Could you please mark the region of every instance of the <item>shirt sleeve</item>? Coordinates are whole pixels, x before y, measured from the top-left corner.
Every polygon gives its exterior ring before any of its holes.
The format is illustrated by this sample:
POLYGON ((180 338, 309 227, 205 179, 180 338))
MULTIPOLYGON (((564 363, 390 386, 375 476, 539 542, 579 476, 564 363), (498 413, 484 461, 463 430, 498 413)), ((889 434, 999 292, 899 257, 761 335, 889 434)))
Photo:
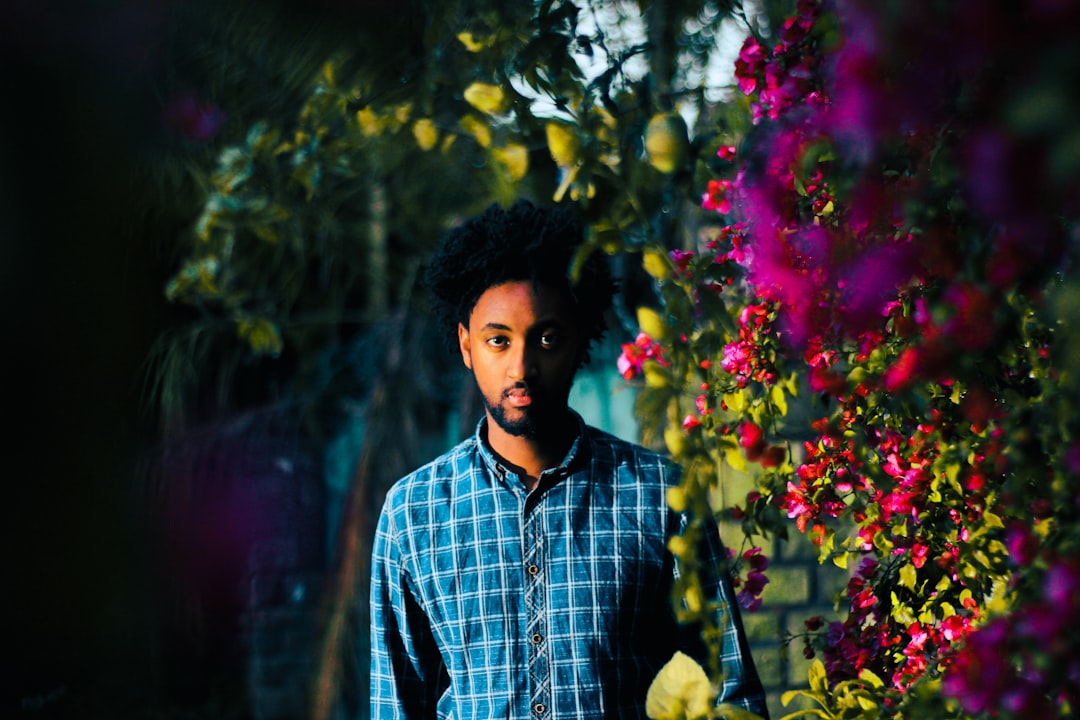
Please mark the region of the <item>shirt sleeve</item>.
POLYGON ((701 578, 706 597, 718 601, 716 623, 722 633, 721 662, 723 677, 718 702, 736 704, 768 720, 769 716, 764 691, 751 654, 741 618, 740 610, 732 584, 728 554, 720 538, 719 530, 714 522, 706 522, 700 529, 699 559, 703 570, 701 578))
POLYGON ((373 545, 371 584, 371 686, 370 707, 372 720, 397 720, 435 717, 438 697, 445 688, 445 671, 427 619, 410 586, 403 561, 392 515, 385 506, 379 520, 373 545))

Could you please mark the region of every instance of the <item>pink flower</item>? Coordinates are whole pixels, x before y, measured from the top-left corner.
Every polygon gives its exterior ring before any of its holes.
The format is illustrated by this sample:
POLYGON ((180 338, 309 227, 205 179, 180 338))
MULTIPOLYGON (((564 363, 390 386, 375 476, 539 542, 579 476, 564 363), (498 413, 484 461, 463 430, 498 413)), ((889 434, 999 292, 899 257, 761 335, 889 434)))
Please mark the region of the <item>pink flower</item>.
POLYGON ((765 450, 766 442, 764 432, 760 426, 750 421, 742 421, 738 427, 739 443, 742 448, 746 451, 747 458, 753 461, 757 460, 765 450))
POLYGON ((739 88, 744 94, 749 95, 754 92, 757 86, 757 77, 760 72, 760 65, 769 52, 753 37, 747 37, 740 50, 739 55, 735 63, 735 76, 738 81, 739 88))
POLYGON ((616 362, 617 368, 626 380, 630 380, 643 372, 644 363, 649 360, 653 360, 664 366, 669 365, 668 361, 662 356, 662 346, 645 333, 639 333, 634 342, 621 345, 622 352, 616 362))
POLYGON ((702 208, 706 210, 714 211, 724 214, 730 213, 732 209, 731 195, 733 191, 733 182, 726 180, 714 180, 709 180, 707 192, 702 197, 702 208))

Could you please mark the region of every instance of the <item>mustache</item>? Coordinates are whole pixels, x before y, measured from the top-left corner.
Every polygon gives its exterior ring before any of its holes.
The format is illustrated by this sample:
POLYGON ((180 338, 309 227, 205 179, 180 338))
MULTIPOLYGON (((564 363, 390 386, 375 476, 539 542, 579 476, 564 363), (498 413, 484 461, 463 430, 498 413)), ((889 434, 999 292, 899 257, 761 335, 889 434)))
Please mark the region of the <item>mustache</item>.
POLYGON ((517 390, 524 390, 533 396, 537 396, 541 394, 540 389, 533 385, 523 381, 518 381, 511 386, 503 390, 502 393, 503 398, 508 398, 510 393, 517 390))

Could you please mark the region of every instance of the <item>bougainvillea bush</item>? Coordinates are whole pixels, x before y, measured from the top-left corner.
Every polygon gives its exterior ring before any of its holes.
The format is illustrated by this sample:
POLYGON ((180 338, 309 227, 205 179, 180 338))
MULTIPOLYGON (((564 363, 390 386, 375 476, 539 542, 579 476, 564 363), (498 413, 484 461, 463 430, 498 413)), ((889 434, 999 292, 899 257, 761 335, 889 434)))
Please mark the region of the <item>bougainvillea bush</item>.
MULTIPOLYGON (((1070 2, 803 2, 773 37, 747 37, 735 65, 736 81, 752 119, 748 133, 720 132, 695 176, 708 226, 694 246, 671 252, 657 245, 644 251, 644 267, 658 281, 660 303, 638 311, 642 333, 619 360, 624 377, 641 379, 639 418, 657 418, 669 449, 688 471, 670 502, 704 517, 728 467, 752 472, 757 488, 722 511, 752 538, 798 530, 819 548, 820 558, 849 572, 838 620, 811 619, 796 647, 812 660, 809 698, 816 704, 793 713, 821 717, 1071 717, 1080 695, 1080 513, 1080 345, 1075 336, 1080 290, 1075 266, 1080 198, 1080 55, 1080 7, 1070 2)), ((738 555, 741 603, 752 610, 767 579, 767 561, 752 549, 738 555)))

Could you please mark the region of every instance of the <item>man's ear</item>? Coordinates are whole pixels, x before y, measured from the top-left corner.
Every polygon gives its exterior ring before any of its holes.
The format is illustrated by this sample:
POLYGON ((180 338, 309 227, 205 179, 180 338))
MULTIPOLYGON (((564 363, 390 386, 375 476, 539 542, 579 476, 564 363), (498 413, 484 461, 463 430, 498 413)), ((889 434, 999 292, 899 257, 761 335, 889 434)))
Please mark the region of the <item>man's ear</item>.
POLYGON ((458 335, 459 347, 464 365, 469 369, 472 369, 470 336, 468 330, 463 324, 459 322, 458 327, 458 335))

